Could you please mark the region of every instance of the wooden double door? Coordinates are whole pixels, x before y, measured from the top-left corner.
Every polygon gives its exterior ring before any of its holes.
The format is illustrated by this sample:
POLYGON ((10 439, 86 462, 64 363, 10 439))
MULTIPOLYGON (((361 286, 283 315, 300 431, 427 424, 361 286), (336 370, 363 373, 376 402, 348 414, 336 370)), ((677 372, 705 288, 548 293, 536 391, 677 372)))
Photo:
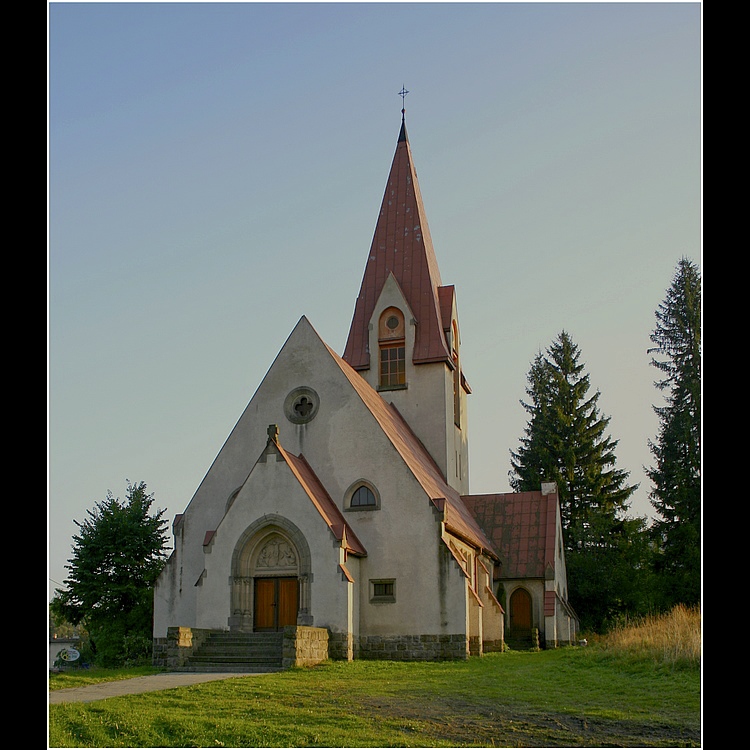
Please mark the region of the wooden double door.
POLYGON ((272 577, 268 578, 255 578, 254 615, 254 631, 276 631, 282 629, 286 626, 297 624, 299 580, 295 577, 272 577))

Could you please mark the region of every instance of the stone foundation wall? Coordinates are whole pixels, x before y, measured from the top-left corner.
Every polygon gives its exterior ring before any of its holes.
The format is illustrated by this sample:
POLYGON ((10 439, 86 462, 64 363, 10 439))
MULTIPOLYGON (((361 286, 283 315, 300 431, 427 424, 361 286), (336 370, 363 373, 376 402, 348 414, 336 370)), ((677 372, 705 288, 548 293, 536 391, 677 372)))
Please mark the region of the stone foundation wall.
POLYGON ((329 634, 328 629, 305 626, 291 626, 284 629, 282 660, 283 668, 310 666, 326 661, 329 657, 329 634))
POLYGON ((168 638, 153 638, 152 651, 152 665, 158 667, 167 667, 168 638))
POLYGON ((464 634, 454 634, 452 635, 420 635, 398 636, 360 636, 358 658, 374 660, 424 661, 455 660, 466 660, 469 655, 468 637, 464 634))
MULTIPOLYGON (((465 634, 439 635, 379 636, 362 636, 355 638, 351 634, 330 632, 326 629, 306 626, 295 626, 285 628, 283 642, 283 668, 311 666, 330 659, 350 661, 354 659, 416 661, 464 660, 479 647, 477 643, 471 643, 474 650, 470 652, 469 639, 465 634)), ((166 638, 154 638, 152 665, 169 669, 179 668, 185 664, 193 653, 209 636, 211 630, 181 627, 170 627, 166 638)), ((504 641, 483 641, 482 652, 504 650, 504 641)))
POLYGON ((500 639, 499 640, 483 641, 483 653, 497 652, 501 652, 505 650, 505 645, 504 640, 500 639))
POLYGON ((336 660, 351 661, 357 658, 359 652, 357 640, 351 633, 329 632, 329 654, 330 658, 336 660))
POLYGON ((211 631, 207 629, 202 629, 182 627, 169 627, 167 633, 167 638, 153 638, 152 665, 172 669, 182 667, 193 653, 207 638, 211 631))

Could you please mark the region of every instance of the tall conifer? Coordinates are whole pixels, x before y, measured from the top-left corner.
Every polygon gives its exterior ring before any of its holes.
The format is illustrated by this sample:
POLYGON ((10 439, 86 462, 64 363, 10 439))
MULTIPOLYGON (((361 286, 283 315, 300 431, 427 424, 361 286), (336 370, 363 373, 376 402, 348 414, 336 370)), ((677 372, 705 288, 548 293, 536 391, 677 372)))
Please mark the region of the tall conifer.
POLYGON ((598 407, 599 391, 590 393, 590 378, 580 360, 580 351, 567 332, 562 331, 544 355, 536 355, 527 377, 528 402, 521 402, 530 417, 517 452, 511 452, 510 484, 516 492, 539 490, 542 482, 555 482, 558 487, 567 564, 570 599, 578 613, 583 627, 599 630, 615 615, 643 608, 644 586, 639 585, 643 546, 630 543, 645 527, 645 519, 630 519, 626 517, 630 497, 637 487, 626 484, 629 473, 616 468, 616 441, 606 434, 610 419, 601 414, 598 407))
POLYGON ((656 464, 646 471, 652 481, 651 502, 657 513, 652 529, 657 543, 656 569, 661 585, 664 607, 678 603, 695 604, 700 602, 701 494, 701 280, 697 265, 683 257, 679 262, 670 288, 656 312, 656 327, 650 338, 655 346, 648 350, 652 356, 652 363, 664 376, 654 384, 664 394, 665 404, 654 408, 659 418, 659 431, 655 442, 649 442, 656 464))
POLYGON ((593 542, 594 520, 599 513, 613 520, 621 518, 636 487, 625 485, 629 473, 617 468, 615 450, 618 443, 605 434, 610 420, 601 414, 598 407, 599 391, 590 394, 590 378, 580 361, 580 350, 567 332, 562 331, 544 355, 539 354, 532 364, 527 379, 529 401, 522 404, 530 416, 519 450, 511 453, 510 483, 515 491, 539 490, 541 482, 555 481, 558 486, 563 527, 566 533, 566 546, 570 549, 577 549, 593 542))

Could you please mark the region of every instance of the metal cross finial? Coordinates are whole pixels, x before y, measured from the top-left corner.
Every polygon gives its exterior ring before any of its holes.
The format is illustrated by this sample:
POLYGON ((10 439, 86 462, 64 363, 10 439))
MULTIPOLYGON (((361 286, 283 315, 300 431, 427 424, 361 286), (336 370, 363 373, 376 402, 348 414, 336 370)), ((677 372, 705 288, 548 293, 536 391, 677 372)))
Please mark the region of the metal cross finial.
POLYGON ((406 87, 402 85, 402 89, 399 93, 399 94, 402 98, 402 116, 405 112, 405 96, 410 92, 404 88, 406 87))

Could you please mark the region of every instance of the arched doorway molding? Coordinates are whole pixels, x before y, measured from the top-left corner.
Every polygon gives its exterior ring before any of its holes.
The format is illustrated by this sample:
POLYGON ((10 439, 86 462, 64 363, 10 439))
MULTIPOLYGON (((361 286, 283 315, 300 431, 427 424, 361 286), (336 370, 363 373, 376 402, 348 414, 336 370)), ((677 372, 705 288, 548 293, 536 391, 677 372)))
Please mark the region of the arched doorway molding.
POLYGON ((268 514, 251 523, 237 541, 232 556, 231 595, 229 625, 230 630, 252 631, 254 620, 254 592, 255 578, 260 575, 264 577, 296 577, 299 583, 299 594, 296 624, 311 625, 310 604, 310 584, 312 580, 311 557, 309 546, 304 535, 297 526, 285 517, 275 514, 268 514))

